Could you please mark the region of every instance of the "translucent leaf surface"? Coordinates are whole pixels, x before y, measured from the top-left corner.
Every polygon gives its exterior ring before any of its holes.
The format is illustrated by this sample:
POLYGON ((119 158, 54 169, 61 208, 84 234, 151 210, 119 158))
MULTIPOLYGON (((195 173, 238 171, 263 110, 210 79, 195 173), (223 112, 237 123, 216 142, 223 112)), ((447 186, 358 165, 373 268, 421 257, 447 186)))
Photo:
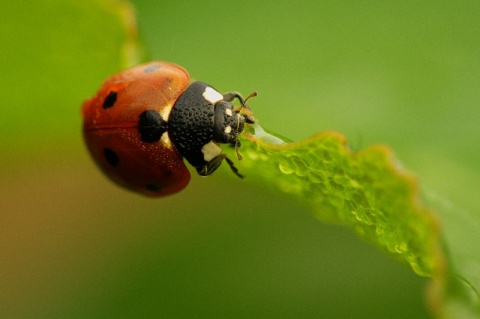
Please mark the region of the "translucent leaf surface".
POLYGON ((333 132, 323 132, 296 144, 267 133, 260 125, 254 124, 245 136, 242 146, 245 161, 252 171, 256 170, 272 182, 282 191, 297 196, 311 205, 320 219, 346 225, 363 238, 375 244, 392 256, 405 262, 419 275, 431 277, 430 300, 433 309, 440 317, 453 318, 461 314, 462 318, 475 318, 479 311, 479 298, 476 286, 475 257, 457 261, 447 258, 439 221, 435 211, 424 204, 424 200, 447 216, 457 215, 461 219, 454 224, 462 224, 467 234, 466 238, 472 238, 476 222, 472 217, 469 222, 466 215, 429 194, 426 198, 422 198, 417 180, 412 174, 405 171, 387 146, 375 146, 359 151, 350 150, 343 135, 333 132))
POLYGON ((432 276, 438 263, 439 227, 431 210, 424 206, 419 197, 418 183, 414 177, 403 170, 395 159, 390 149, 384 146, 372 147, 362 151, 353 152, 347 148, 345 139, 339 134, 332 132, 325 132, 298 143, 281 143, 280 139, 275 141, 257 125, 255 135, 247 136, 248 140, 254 142, 244 151, 247 162, 252 166, 262 166, 261 170, 271 178, 282 191, 294 194, 308 200, 319 218, 338 223, 347 224, 363 237, 376 244, 393 256, 408 263, 417 274, 424 276, 432 276), (275 144, 270 144, 264 141, 267 137, 275 144))

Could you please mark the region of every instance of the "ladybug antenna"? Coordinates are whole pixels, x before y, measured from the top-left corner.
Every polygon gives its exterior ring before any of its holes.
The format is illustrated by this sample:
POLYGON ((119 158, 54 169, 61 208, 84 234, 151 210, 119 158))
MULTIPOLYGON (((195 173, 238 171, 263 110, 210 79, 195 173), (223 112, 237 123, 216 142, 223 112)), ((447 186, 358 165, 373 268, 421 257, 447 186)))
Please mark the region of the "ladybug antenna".
POLYGON ((249 99, 257 96, 257 92, 255 91, 253 92, 246 98, 242 101, 242 104, 239 110, 239 113, 243 108, 250 109, 248 105, 246 104, 249 99))
MULTIPOLYGON (((238 150, 240 143, 238 139, 240 123, 240 118, 238 118, 237 121, 237 128, 235 136, 235 150, 237 157, 238 160, 242 160, 242 157, 238 150)), ((239 114, 241 112, 243 108, 248 109, 249 109, 248 105, 246 105, 246 103, 250 98, 255 97, 257 96, 257 92, 254 91, 246 98, 242 101, 242 105, 238 111, 239 114)), ((248 115, 246 115, 246 122, 250 124, 254 124, 254 120, 248 115)))

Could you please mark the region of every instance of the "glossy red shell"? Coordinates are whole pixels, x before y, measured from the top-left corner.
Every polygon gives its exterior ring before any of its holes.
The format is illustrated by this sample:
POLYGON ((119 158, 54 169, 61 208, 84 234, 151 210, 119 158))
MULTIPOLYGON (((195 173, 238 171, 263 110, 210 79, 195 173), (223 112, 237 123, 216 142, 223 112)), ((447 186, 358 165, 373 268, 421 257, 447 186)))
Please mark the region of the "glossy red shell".
POLYGON ((181 156, 170 141, 168 137, 152 143, 142 142, 138 126, 140 114, 147 110, 157 110, 166 120, 178 96, 189 86, 190 77, 186 70, 177 65, 165 62, 153 62, 140 65, 112 76, 104 82, 96 96, 84 102, 82 108, 84 140, 93 158, 105 174, 118 184, 128 189, 150 196, 163 196, 175 193, 185 188, 190 179, 190 174, 184 163, 181 156), (115 99, 105 102, 111 92, 116 92, 115 99))

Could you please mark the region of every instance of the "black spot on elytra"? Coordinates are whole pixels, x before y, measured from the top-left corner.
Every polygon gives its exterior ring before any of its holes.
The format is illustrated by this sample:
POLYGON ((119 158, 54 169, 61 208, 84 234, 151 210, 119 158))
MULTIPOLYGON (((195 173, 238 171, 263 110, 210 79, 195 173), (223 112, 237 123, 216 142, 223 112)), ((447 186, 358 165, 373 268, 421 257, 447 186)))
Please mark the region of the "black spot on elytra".
POLYGON ((156 185, 152 184, 150 184, 149 183, 145 185, 145 188, 150 191, 155 192, 159 192, 161 189, 162 188, 156 185))
POLYGON ((110 166, 114 167, 114 168, 118 166, 119 162, 119 158, 117 154, 112 150, 108 148, 104 148, 104 154, 105 158, 110 166))
POLYGON ((103 104, 103 108, 106 109, 111 107, 114 106, 115 103, 117 99, 117 92, 115 91, 110 91, 108 95, 105 99, 103 104))
POLYGON ((139 117, 139 124, 138 128, 141 136, 141 140, 145 142, 150 143, 156 142, 160 140, 162 134, 167 130, 168 126, 167 122, 162 119, 159 112, 155 110, 148 110, 141 113, 139 117))
POLYGON ((146 73, 149 73, 154 71, 162 67, 159 65, 150 65, 150 66, 144 69, 145 74, 146 73))

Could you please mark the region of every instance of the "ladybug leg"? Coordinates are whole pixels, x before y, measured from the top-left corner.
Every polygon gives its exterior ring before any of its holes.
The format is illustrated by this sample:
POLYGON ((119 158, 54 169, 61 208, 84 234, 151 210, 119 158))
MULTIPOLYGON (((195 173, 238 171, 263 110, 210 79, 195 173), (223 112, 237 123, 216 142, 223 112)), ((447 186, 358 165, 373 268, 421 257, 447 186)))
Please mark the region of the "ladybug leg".
POLYGON ((210 161, 206 163, 206 165, 199 167, 196 168, 199 175, 203 176, 207 176, 213 173, 220 165, 224 159, 225 159, 228 164, 233 172, 234 172, 234 174, 241 178, 245 177, 241 174, 240 174, 238 170, 235 166, 233 161, 224 154, 223 153, 221 154, 210 161))
POLYGON ((243 114, 244 119, 245 117, 245 122, 249 124, 254 124, 255 122, 255 121, 252 117, 245 113, 246 114, 243 114))
POLYGON ((238 170, 235 166, 233 161, 229 158, 226 156, 225 155, 225 159, 228 164, 235 175, 236 175, 240 178, 244 178, 244 175, 240 174, 238 170))
POLYGON ((220 165, 222 161, 225 156, 226 155, 222 154, 213 159, 202 166, 196 167, 197 171, 200 176, 207 176, 213 173, 220 165))
MULTIPOLYGON (((245 102, 245 98, 238 92, 234 91, 230 92, 228 92, 224 94, 223 95, 223 99, 228 102, 233 102, 236 97, 240 102, 243 106, 245 102)), ((249 108, 246 106, 245 106, 245 107, 249 108)))
POLYGON ((224 101, 231 102, 233 102, 235 98, 238 99, 241 104, 241 106, 240 111, 242 108, 246 109, 251 110, 247 103, 248 100, 252 97, 253 97, 257 96, 257 92, 254 92, 250 94, 247 98, 244 98, 239 92, 233 91, 232 92, 228 92, 224 94, 223 93, 223 97, 224 101))
MULTIPOLYGON (((228 92, 224 94, 223 95, 223 99, 228 102, 232 102, 236 98, 240 101, 241 105, 240 109, 236 110, 237 114, 238 113, 242 110, 242 108, 249 110, 251 110, 247 103, 246 102, 251 98, 257 96, 257 92, 254 92, 251 94, 246 98, 243 97, 239 92, 233 91, 232 92, 228 92)), ((253 118, 249 115, 245 113, 243 115, 247 124, 254 124, 255 122, 253 118)))

